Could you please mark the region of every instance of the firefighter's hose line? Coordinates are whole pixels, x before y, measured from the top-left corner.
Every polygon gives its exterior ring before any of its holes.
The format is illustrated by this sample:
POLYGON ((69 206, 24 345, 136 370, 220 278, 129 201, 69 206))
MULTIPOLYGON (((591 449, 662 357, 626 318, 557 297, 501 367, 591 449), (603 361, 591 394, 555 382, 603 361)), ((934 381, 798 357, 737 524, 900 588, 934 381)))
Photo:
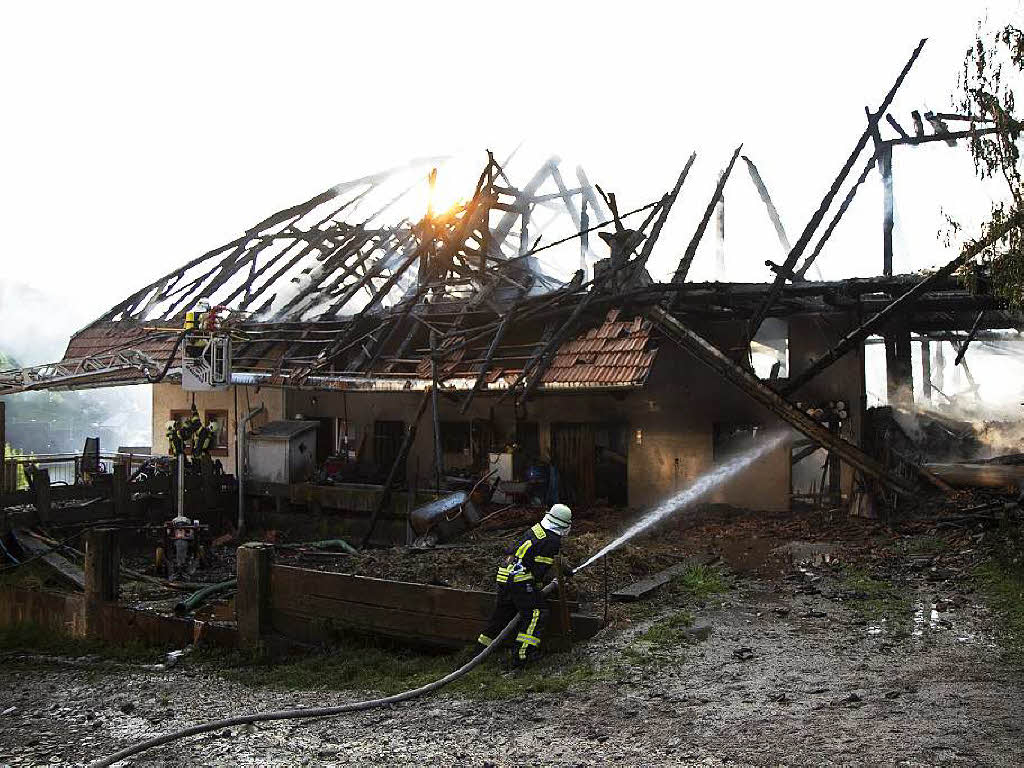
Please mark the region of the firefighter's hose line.
MULTIPOLYGON (((265 721, 324 717, 365 710, 403 702, 431 693, 460 678, 479 665, 514 632, 520 617, 518 612, 497 637, 477 655, 461 667, 441 678, 420 687, 382 698, 360 701, 329 707, 291 709, 241 715, 205 723, 151 738, 128 747, 108 756, 90 763, 90 768, 104 768, 132 756, 176 740, 229 727, 265 721)), ((552 581, 541 591, 548 595, 557 585, 557 581, 552 581)))

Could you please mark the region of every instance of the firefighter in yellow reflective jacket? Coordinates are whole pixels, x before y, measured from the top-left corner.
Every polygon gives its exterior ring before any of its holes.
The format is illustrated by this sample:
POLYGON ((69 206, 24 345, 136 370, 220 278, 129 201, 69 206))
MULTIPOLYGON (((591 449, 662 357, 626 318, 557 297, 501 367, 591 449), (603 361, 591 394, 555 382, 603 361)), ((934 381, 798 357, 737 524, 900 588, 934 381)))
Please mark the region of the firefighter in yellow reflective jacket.
POLYGON ((488 626, 477 640, 482 646, 488 646, 516 614, 520 614, 518 632, 514 639, 513 665, 522 666, 540 654, 540 637, 546 623, 549 611, 545 608, 545 598, 541 592, 546 575, 560 549, 563 538, 568 535, 571 525, 571 510, 563 504, 554 504, 538 525, 534 525, 523 534, 510 551, 497 571, 497 602, 488 626))

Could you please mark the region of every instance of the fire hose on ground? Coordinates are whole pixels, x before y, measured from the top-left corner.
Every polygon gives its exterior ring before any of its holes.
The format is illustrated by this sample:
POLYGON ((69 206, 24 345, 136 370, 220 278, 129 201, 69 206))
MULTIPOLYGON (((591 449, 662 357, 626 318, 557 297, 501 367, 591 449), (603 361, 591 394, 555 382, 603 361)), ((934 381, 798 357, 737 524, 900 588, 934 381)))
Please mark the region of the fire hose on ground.
MULTIPOLYGON (((151 738, 128 747, 108 756, 90 763, 90 768, 103 768, 142 752, 181 739, 230 727, 266 721, 326 717, 352 712, 363 711, 406 701, 431 693, 460 678, 479 665, 513 634, 520 618, 518 612, 496 638, 479 653, 462 666, 445 676, 423 686, 386 697, 355 702, 328 707, 291 709, 241 715, 208 722, 151 738)), ((550 594, 558 584, 556 580, 549 583, 541 592, 545 595, 550 594)))
MULTIPOLYGON (((387 697, 350 703, 332 707, 297 709, 248 714, 210 722, 155 737, 124 749, 90 764, 94 768, 101 768, 150 749, 186 737, 214 731, 233 726, 265 721, 333 716, 349 712, 362 711, 410 700, 437 690, 465 675, 481 663, 514 632, 520 617, 518 613, 487 647, 461 667, 441 678, 423 686, 387 697)), ((753 462, 782 443, 787 433, 780 432, 757 443, 752 449, 738 455, 700 476, 690 485, 651 509, 622 533, 573 570, 574 574, 585 568, 634 537, 647 531, 670 516, 703 498, 714 488, 746 468, 753 462)), ((546 596, 558 585, 555 579, 541 591, 546 596)))

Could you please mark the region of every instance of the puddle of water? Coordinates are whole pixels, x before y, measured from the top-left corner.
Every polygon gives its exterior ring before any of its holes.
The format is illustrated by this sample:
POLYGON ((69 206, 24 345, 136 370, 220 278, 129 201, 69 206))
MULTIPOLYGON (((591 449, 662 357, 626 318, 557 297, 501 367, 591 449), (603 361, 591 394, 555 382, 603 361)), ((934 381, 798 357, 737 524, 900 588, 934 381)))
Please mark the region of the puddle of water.
POLYGON ((925 628, 932 629, 937 628, 938 613, 928 604, 922 603, 916 603, 913 618, 914 627, 911 634, 917 638, 923 636, 925 628))

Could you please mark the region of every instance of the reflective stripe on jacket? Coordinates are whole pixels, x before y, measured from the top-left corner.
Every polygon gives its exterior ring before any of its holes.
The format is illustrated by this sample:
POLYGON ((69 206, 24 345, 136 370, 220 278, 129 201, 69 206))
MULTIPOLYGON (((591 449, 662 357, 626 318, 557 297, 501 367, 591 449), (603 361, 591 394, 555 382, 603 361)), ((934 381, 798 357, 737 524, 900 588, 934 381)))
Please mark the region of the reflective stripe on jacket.
POLYGON ((533 581, 542 582, 560 549, 561 536, 545 529, 539 524, 535 524, 520 537, 498 569, 496 579, 499 584, 528 582, 533 581))

